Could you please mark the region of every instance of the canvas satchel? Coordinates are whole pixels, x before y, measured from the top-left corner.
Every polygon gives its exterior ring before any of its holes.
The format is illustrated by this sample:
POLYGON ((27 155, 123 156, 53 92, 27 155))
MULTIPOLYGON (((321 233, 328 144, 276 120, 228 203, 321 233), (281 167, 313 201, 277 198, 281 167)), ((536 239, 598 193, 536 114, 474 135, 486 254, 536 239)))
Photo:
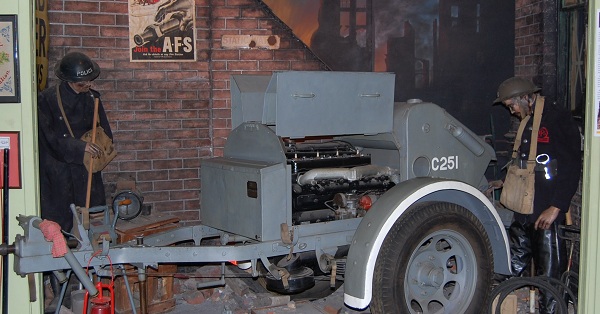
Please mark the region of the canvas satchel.
POLYGON ((518 213, 525 214, 533 214, 535 174, 535 167, 536 163, 535 158, 537 151, 537 140, 540 123, 544 105, 544 97, 538 96, 536 100, 536 106, 535 110, 531 136, 531 143, 529 155, 525 168, 521 168, 516 162, 518 149, 521 143, 521 139, 524 128, 529 120, 529 116, 522 120, 518 130, 513 149, 512 158, 508 168, 506 177, 503 184, 502 192, 500 198, 500 203, 507 208, 518 213))
MULTIPOLYGON (((92 165, 92 172, 95 173, 102 170, 116 157, 117 153, 114 147, 113 141, 108 136, 100 125, 97 125, 96 130, 95 144, 97 144, 102 149, 104 153, 99 157, 95 159, 92 165)), ((92 137, 93 131, 89 129, 80 139, 87 142, 92 142, 92 137)), ((84 164, 89 172, 89 169, 91 154, 85 151, 84 156, 84 164)))
MULTIPOLYGON (((97 113, 96 113, 94 121, 96 121, 96 135, 94 141, 104 152, 100 157, 94 159, 92 166, 92 172, 95 173, 104 169, 117 155, 112 139, 108 136, 100 125, 97 113)), ((59 87, 57 84, 57 97, 62 116, 72 137, 74 136, 63 108, 61 96, 60 95, 59 87)), ((93 136, 93 129, 83 134, 80 139, 86 142, 92 142, 93 136)), ((85 151, 83 161, 84 165, 89 172, 91 154, 85 151)))

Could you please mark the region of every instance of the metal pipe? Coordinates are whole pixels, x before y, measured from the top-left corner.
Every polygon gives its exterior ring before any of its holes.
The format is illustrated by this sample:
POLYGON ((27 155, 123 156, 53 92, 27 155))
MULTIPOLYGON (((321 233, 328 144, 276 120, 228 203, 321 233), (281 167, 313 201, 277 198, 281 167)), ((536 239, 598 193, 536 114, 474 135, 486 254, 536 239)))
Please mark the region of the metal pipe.
POLYGON ((481 156, 485 152, 485 148, 477 139, 467 132, 464 128, 450 124, 446 125, 446 130, 477 157, 481 156))
POLYGON ((66 293, 66 290, 68 286, 68 282, 71 274, 71 270, 68 270, 66 276, 63 272, 57 271, 52 272, 56 275, 56 274, 60 274, 58 278, 58 275, 57 277, 61 283, 61 289, 58 303, 55 312, 55 314, 59 314, 60 312, 61 307, 64 300, 64 297, 66 293), (61 281, 61 278, 64 278, 64 281, 61 281))
POLYGON ((221 278, 220 280, 208 282, 198 283, 196 286, 197 289, 201 289, 210 287, 219 286, 223 286, 226 284, 225 281, 225 264, 223 261, 221 264, 221 278))
POLYGON ((132 292, 132 291, 129 284, 128 277, 124 268, 122 268, 123 273, 123 277, 126 288, 127 289, 128 297, 132 310, 132 314, 137 314, 136 308, 133 297, 132 292))
POLYGON ((56 271, 53 271, 54 276, 58 279, 58 282, 62 284, 68 280, 68 276, 71 274, 67 275, 66 276, 64 272, 59 270, 54 270, 56 271))
POLYGON ((140 313, 143 314, 147 314, 147 279, 146 272, 144 267, 138 267, 138 276, 140 287, 140 313))
POLYGON ((298 177, 297 182, 298 184, 303 185, 316 184, 316 180, 329 179, 335 179, 342 178, 351 181, 356 181, 369 176, 377 176, 384 175, 391 176, 397 173, 397 171, 389 167, 372 165, 366 165, 364 166, 359 166, 351 168, 330 168, 314 169, 310 170, 298 177))
POLYGON ((91 280, 87 276, 87 274, 74 255, 71 250, 67 248, 67 252, 64 257, 69 265, 70 265, 72 270, 85 288, 88 290, 90 296, 94 297, 98 295, 98 291, 91 280))

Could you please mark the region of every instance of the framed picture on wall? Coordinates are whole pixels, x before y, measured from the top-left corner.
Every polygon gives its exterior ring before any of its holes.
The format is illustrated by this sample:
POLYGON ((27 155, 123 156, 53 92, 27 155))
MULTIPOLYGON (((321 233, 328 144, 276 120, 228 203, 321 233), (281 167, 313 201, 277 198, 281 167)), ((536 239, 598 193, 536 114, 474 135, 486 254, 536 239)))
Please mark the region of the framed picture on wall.
POLYGON ((18 48, 17 15, 0 15, 0 103, 16 103, 20 102, 19 74, 18 55, 18 48))

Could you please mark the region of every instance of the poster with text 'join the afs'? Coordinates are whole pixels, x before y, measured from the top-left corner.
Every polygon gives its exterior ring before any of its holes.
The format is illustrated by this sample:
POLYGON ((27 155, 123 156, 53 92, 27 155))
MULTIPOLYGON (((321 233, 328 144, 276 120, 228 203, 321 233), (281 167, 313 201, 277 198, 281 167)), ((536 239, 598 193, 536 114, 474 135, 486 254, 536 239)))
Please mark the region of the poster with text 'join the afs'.
POLYGON ((154 61, 158 62, 179 61, 196 61, 195 34, 195 15, 194 0, 129 0, 129 25, 130 61, 154 61))

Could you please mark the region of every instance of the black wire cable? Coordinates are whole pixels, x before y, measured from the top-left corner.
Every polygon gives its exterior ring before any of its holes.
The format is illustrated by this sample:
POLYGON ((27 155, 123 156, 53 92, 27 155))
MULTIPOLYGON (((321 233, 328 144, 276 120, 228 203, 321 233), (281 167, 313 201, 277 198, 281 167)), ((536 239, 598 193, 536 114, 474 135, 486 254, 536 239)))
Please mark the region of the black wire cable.
POLYGON ((517 277, 511 278, 501 283, 493 289, 490 295, 487 308, 489 313, 501 314, 501 305, 507 296, 514 291, 523 287, 532 286, 544 291, 546 294, 550 294, 557 302, 557 314, 568 314, 568 306, 563 296, 564 296, 565 291, 574 302, 575 313, 577 313, 577 299, 571 290, 562 282, 560 280, 544 276, 539 276, 537 277, 517 277), (496 297, 499 297, 495 310, 493 307, 493 302, 496 297))

